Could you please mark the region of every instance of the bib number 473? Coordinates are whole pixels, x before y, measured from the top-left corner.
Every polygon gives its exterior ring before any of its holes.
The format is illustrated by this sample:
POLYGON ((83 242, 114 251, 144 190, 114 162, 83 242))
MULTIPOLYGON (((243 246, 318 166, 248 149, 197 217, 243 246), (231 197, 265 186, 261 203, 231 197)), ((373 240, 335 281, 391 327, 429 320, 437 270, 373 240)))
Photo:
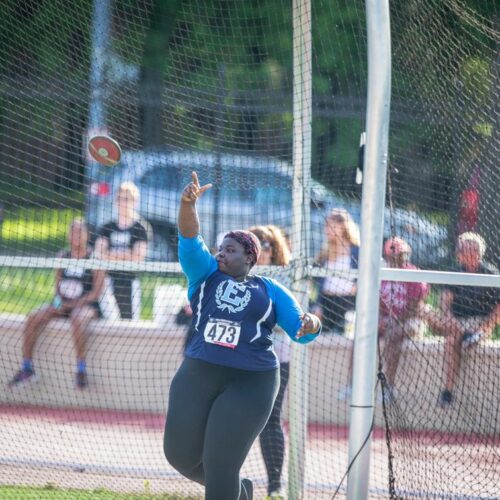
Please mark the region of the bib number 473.
POLYGON ((234 349, 238 343, 241 331, 241 327, 239 323, 223 320, 209 319, 204 330, 204 338, 206 342, 234 349))

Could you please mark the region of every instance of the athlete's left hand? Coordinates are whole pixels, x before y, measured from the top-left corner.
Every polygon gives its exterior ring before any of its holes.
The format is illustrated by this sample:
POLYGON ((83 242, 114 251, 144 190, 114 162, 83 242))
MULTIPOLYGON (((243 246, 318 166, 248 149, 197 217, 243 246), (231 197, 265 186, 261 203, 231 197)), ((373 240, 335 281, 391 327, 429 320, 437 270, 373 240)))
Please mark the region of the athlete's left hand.
POLYGON ((296 338, 300 338, 310 333, 318 333, 321 325, 319 318, 315 315, 310 313, 304 313, 301 318, 302 322, 301 327, 297 333, 296 338))

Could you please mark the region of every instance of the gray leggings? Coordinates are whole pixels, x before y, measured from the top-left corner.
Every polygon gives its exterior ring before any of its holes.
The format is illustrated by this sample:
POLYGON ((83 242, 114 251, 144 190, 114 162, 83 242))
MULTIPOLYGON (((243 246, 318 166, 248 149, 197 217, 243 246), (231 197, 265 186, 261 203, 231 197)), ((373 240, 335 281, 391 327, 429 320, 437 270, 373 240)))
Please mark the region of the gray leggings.
POLYGON ((164 452, 169 463, 184 476, 205 486, 205 500, 232 500, 245 499, 246 495, 242 493, 240 498, 240 470, 252 444, 265 425, 272 409, 279 386, 279 372, 278 368, 267 371, 247 371, 208 363, 186 357, 171 383, 164 439, 164 452))

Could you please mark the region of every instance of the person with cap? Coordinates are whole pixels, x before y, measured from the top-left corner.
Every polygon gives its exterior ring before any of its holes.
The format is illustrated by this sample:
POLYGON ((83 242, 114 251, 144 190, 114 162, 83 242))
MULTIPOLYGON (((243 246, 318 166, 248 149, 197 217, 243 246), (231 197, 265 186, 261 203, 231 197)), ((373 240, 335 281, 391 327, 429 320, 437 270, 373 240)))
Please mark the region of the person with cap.
MULTIPOLYGON (((381 281, 380 294, 379 334, 384 338, 384 346, 383 355, 385 376, 388 384, 384 396, 389 404, 395 398, 395 380, 403 345, 405 338, 423 338, 426 326, 425 322, 419 316, 429 292, 429 287, 425 282, 381 281)), ((384 257, 388 267, 403 269, 418 269, 410 261, 411 247, 405 240, 399 237, 391 237, 384 243, 384 257)))
MULTIPOLYGON (((421 282, 408 282, 382 281, 380 286, 379 303, 379 318, 378 333, 384 340, 383 356, 384 364, 384 373, 387 381, 387 385, 384 391, 384 397, 387 404, 394 401, 396 392, 395 388, 396 374, 405 338, 413 338, 422 337, 426 326, 419 316, 429 291, 428 284, 421 282)), ((418 269, 410 261, 411 247, 405 240, 399 237, 391 237, 385 242, 383 250, 385 261, 389 267, 403 269, 418 269)), ((350 395, 350 384, 339 391, 339 400, 347 399, 350 395)), ((351 355, 349 371, 349 381, 351 380, 352 366, 352 355, 351 355)))
POLYGON ((304 344, 314 340, 321 331, 321 322, 315 315, 303 312, 296 300, 288 290, 273 279, 249 274, 257 261, 261 250, 258 238, 248 231, 236 230, 226 234, 215 256, 211 254, 201 235, 196 201, 212 184, 200 186, 197 175, 193 171, 192 180, 182 192, 178 218, 179 240, 179 261, 188 281, 188 295, 193 313, 192 327, 193 332, 186 349, 184 358, 171 383, 164 437, 164 452, 169 463, 184 476, 205 486, 205 499, 210 500, 245 500, 253 498, 253 483, 249 478, 240 479, 240 469, 254 441, 266 424, 279 388, 279 360, 273 348, 272 335, 273 328, 277 323, 296 342, 304 344))
MULTIPOLYGON (((438 404, 445 409, 453 404, 455 387, 459 372, 462 355, 462 348, 468 349, 477 344, 480 340, 489 338, 500 321, 500 310, 499 289, 493 287, 454 285, 449 285, 442 291, 439 310, 434 310, 429 307, 425 310, 424 317, 433 331, 445 337, 444 368, 444 386, 439 395, 438 404)), ((479 234, 472 232, 464 232, 457 238, 456 253, 457 265, 452 270, 458 272, 486 274, 498 274, 498 268, 484 261, 486 246, 484 239, 479 234)))

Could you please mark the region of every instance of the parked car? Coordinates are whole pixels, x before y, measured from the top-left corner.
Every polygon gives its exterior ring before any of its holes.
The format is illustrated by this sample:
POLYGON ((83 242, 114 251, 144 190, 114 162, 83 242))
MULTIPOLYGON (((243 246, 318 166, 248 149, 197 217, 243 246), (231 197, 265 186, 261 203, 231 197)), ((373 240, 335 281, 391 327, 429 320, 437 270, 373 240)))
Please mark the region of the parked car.
MULTIPOLYGON (((87 209, 87 219, 91 227, 97 228, 116 216, 113 200, 121 182, 132 181, 139 187, 141 195, 140 214, 152 225, 153 239, 148 258, 154 260, 175 260, 177 253, 177 235, 176 222, 181 190, 190 180, 192 171, 197 170, 201 183, 212 182, 215 186, 206 192, 198 204, 203 234, 208 245, 215 246, 218 235, 231 229, 247 227, 251 225, 274 223, 291 232, 292 220, 292 185, 293 169, 289 163, 272 158, 232 154, 200 153, 189 151, 155 152, 131 151, 123 153, 121 163, 112 169, 95 166, 91 171, 87 209)), ((415 249, 414 262, 422 266, 434 266, 445 256, 447 237, 446 229, 420 216, 415 212, 396 210, 393 216, 396 234, 408 239, 415 249)), ((360 201, 346 199, 334 193, 318 182, 311 180, 311 252, 314 256, 323 244, 324 233, 323 229, 325 216, 332 207, 341 207, 347 209, 356 221, 360 220, 360 201)), ((385 234, 390 235, 389 213, 388 209, 386 213, 385 234)))

